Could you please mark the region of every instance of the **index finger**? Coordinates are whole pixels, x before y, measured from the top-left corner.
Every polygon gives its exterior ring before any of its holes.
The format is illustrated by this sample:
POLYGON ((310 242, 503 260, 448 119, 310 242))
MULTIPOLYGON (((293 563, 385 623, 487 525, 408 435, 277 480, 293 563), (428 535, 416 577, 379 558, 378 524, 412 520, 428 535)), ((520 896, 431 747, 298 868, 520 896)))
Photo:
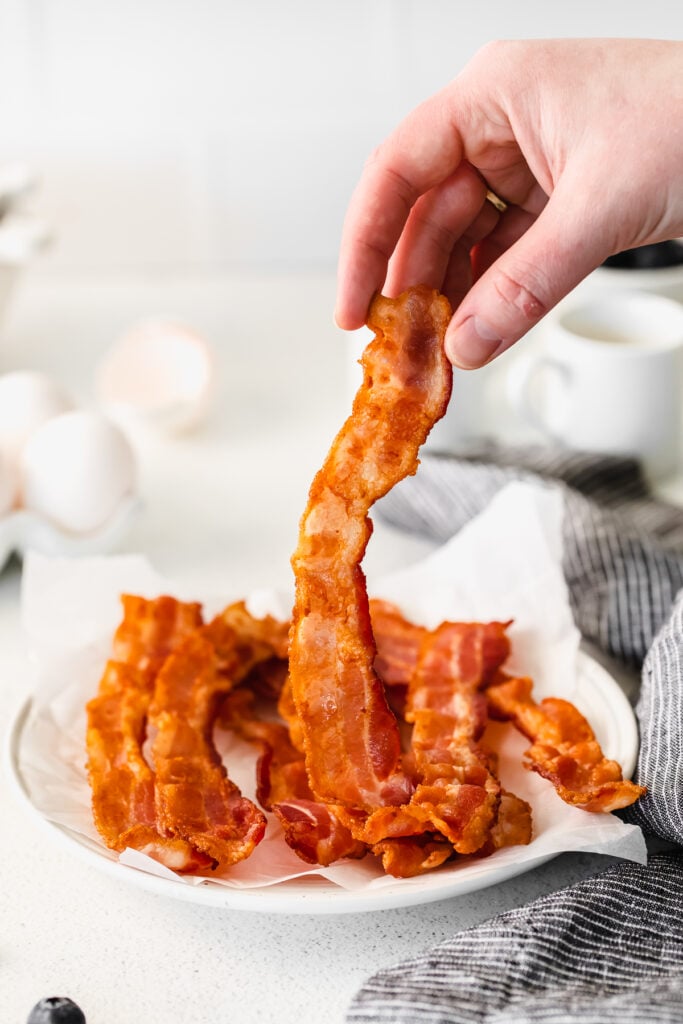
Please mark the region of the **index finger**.
POLYGON ((463 159, 463 141, 448 112, 448 106, 442 92, 423 103, 409 114, 369 159, 351 199, 344 223, 339 257, 336 320, 341 329, 354 330, 364 325, 371 298, 384 284, 389 259, 400 237, 412 207, 418 197, 449 176, 463 159))

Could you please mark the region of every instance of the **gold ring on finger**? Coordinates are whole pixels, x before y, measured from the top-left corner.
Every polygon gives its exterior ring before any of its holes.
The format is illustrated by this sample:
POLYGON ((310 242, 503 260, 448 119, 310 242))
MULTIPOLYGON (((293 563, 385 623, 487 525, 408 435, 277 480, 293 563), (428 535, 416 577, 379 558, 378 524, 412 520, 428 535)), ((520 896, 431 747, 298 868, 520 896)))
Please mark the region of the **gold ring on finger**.
POLYGON ((490 189, 487 189, 485 199, 491 203, 498 212, 505 212, 508 208, 508 203, 501 198, 494 192, 490 189))

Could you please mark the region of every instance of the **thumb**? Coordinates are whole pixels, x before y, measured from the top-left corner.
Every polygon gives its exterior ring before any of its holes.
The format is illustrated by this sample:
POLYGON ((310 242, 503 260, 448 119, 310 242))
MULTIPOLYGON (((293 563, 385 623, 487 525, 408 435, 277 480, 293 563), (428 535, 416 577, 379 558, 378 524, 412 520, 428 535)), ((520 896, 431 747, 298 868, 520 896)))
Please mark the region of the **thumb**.
POLYGON ((576 202, 562 204, 557 188, 537 219, 516 242, 497 259, 471 288, 454 314, 445 337, 445 350, 452 363, 465 369, 480 367, 502 353, 518 340, 586 276, 600 265, 611 252, 611 240, 589 211, 578 209, 576 202))

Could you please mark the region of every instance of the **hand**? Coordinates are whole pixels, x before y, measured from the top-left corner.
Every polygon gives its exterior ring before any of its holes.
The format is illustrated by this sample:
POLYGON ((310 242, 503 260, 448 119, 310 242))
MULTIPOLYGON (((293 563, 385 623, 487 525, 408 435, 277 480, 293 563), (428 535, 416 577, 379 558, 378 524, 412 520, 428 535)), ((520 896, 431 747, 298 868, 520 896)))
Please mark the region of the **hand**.
POLYGON ((370 158, 352 198, 345 222, 340 253, 336 320, 343 329, 362 327, 372 295, 379 289, 393 296, 412 284, 425 283, 444 291, 455 309, 446 337, 446 351, 456 366, 478 368, 507 349, 607 257, 622 250, 683 235, 683 43, 651 40, 593 40, 499 42, 486 45, 450 84, 411 113, 370 158), (486 198, 487 187, 507 202, 508 208, 500 214, 486 198))

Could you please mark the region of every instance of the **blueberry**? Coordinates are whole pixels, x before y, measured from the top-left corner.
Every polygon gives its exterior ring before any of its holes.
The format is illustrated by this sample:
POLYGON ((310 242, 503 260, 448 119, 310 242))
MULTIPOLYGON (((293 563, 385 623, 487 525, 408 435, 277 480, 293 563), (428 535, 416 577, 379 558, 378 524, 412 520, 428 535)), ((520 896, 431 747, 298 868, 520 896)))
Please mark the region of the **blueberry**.
POLYGON ((27 1020, 27 1024, 86 1024, 86 1019, 81 1009, 69 997, 49 997, 40 1000, 32 1009, 27 1020))

